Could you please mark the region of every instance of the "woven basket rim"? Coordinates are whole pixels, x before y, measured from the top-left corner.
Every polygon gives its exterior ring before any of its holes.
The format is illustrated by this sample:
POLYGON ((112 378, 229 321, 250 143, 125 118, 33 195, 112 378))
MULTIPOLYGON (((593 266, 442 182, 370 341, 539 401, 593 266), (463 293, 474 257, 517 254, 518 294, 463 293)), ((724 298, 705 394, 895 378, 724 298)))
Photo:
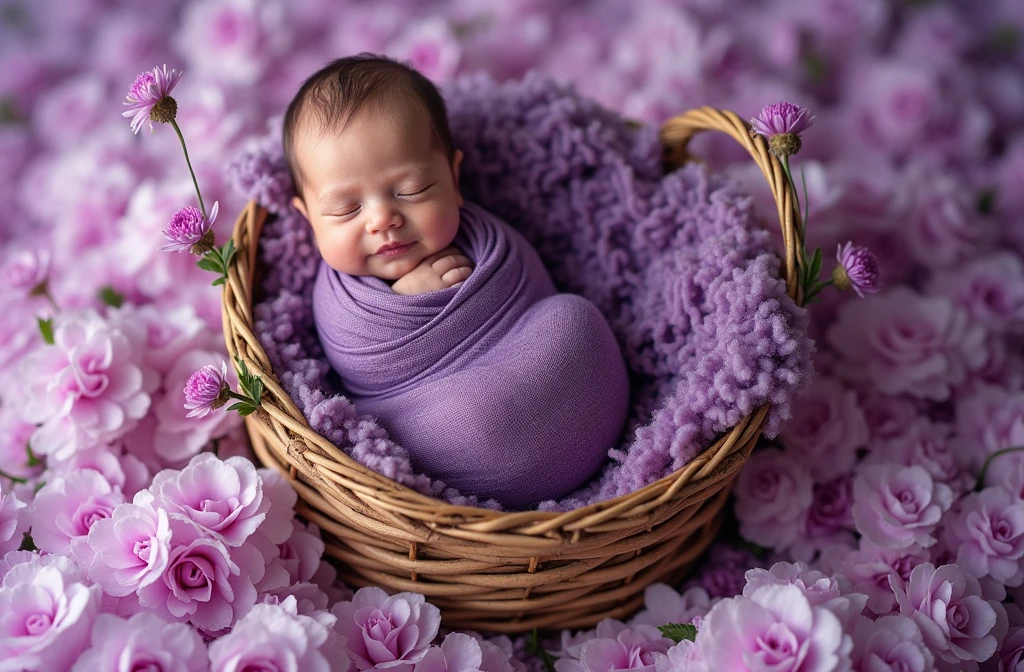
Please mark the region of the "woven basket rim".
MULTIPOLYGON (((259 411, 245 420, 249 431, 267 431, 271 424, 288 435, 289 474, 294 481, 300 472, 337 493, 341 486, 365 499, 376 500, 383 510, 427 523, 428 527, 456 527, 486 543, 510 543, 500 538, 514 533, 517 544, 529 537, 563 538, 559 532, 578 535, 579 531, 616 520, 636 520, 687 492, 728 478, 743 465, 727 459, 743 446, 754 442, 771 404, 766 403, 715 439, 712 444, 678 470, 628 494, 562 512, 548 511, 499 511, 476 506, 458 505, 418 492, 360 464, 316 432, 277 381, 267 355, 253 332, 252 296, 259 234, 270 212, 251 200, 236 220, 233 237, 236 250, 222 294, 225 338, 229 354, 244 361, 251 372, 263 377, 266 391, 259 411), (292 456, 292 442, 305 444, 300 455, 292 456)), ((803 264, 803 247, 800 237, 801 224, 796 195, 778 158, 771 154, 764 139, 750 134, 748 125, 732 112, 703 106, 667 120, 660 130, 667 165, 678 167, 692 158, 687 152, 688 141, 699 131, 716 130, 727 133, 748 150, 770 185, 783 235, 783 273, 787 295, 802 306, 802 290, 796 269, 803 264)))

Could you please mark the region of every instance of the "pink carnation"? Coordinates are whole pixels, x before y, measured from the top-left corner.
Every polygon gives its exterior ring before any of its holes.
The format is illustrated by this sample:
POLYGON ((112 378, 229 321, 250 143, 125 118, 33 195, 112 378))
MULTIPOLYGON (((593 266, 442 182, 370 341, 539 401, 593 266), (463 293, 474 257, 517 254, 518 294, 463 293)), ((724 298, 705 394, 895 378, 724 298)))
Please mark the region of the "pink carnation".
POLYGON ((793 417, 785 424, 779 438, 786 448, 810 469, 813 476, 817 479, 825 480, 839 476, 852 470, 856 457, 856 450, 867 444, 869 436, 865 420, 854 391, 846 388, 837 380, 826 377, 817 377, 807 394, 793 403, 793 417))
POLYGON ((645 609, 637 614, 631 621, 631 625, 642 624, 656 627, 671 623, 691 623, 696 619, 704 616, 711 607, 711 598, 703 588, 696 586, 689 588, 681 594, 671 587, 662 583, 656 583, 647 587, 644 592, 645 609))
POLYGON ((99 670, 159 670, 169 672, 205 672, 208 668, 206 645, 196 631, 188 625, 179 623, 169 623, 150 613, 137 613, 127 620, 112 614, 103 613, 97 617, 91 636, 91 647, 80 656, 71 672, 95 672, 99 670))
POLYGON ((853 515, 858 531, 874 543, 888 548, 899 548, 915 543, 925 547, 931 546, 937 540, 931 535, 943 514, 950 508, 954 495, 948 486, 935 482, 924 468, 919 466, 904 467, 888 463, 864 465, 854 482, 854 498, 853 515))
POLYGON ((77 450, 115 439, 127 432, 146 414, 150 405, 146 373, 141 366, 141 351, 123 331, 109 324, 93 311, 61 312, 54 320, 54 345, 41 348, 27 356, 22 363, 19 375, 25 381, 23 414, 26 420, 42 425, 32 435, 32 447, 38 455, 54 455, 57 459, 67 459, 77 450))
POLYGON ((188 521, 204 534, 233 547, 241 546, 263 521, 271 501, 264 499, 261 480, 254 465, 243 458, 232 458, 222 461, 211 453, 202 453, 195 456, 182 471, 164 470, 156 475, 150 488, 157 506, 166 509, 170 518, 188 521))
POLYGON ((864 619, 858 622, 854 631, 854 649, 853 653, 854 669, 869 672, 884 672, 888 670, 895 672, 933 672, 934 656, 924 642, 923 635, 913 620, 905 616, 892 615, 883 617, 875 621, 864 619))
POLYGON ((1015 254, 1005 251, 1001 251, 968 262, 947 272, 933 277, 929 292, 947 297, 966 312, 973 319, 992 331, 1018 333, 1024 330, 1024 262, 1015 254))
POLYGON ((15 565, 6 573, 0 587, 0 668, 12 670, 62 670, 68 668, 87 645, 91 626, 99 608, 101 595, 100 586, 84 584, 77 566, 57 555, 62 562, 47 562, 37 558, 15 565))
POLYGON ((89 469, 81 469, 50 480, 37 494, 31 506, 32 538, 38 549, 51 553, 69 554, 74 544, 87 544, 86 538, 93 525, 100 520, 110 517, 115 507, 124 502, 124 498, 120 490, 111 486, 100 473, 89 469))
POLYGON ((740 533, 747 539, 763 546, 783 549, 793 543, 799 533, 800 523, 812 503, 812 481, 808 468, 788 454, 776 449, 761 449, 754 452, 737 479, 735 489, 735 511, 740 523, 740 533))
POLYGON ((417 663, 424 657, 439 628, 440 612, 438 608, 426 602, 422 595, 404 592, 389 597, 381 588, 365 586, 357 591, 350 602, 342 602, 333 607, 332 612, 338 619, 337 629, 347 640, 353 664, 360 671, 377 666, 391 667, 400 663, 417 663))
POLYGON ((923 634, 925 643, 940 658, 949 664, 959 664, 965 661, 985 661, 996 652, 998 641, 1005 635, 1008 625, 1005 611, 999 602, 983 600, 980 595, 981 590, 977 580, 957 565, 944 565, 937 568, 930 563, 922 563, 913 569, 905 589, 895 591, 901 615, 912 618, 923 634))
POLYGON ((968 373, 983 367, 986 330, 968 319, 967 315, 944 297, 923 297, 903 285, 889 291, 842 305, 835 322, 828 332, 829 343, 843 356, 839 369, 851 379, 869 381, 885 394, 908 394, 942 402, 950 397, 953 388, 966 382, 968 373))
POLYGON ((825 607, 812 605, 805 594, 796 585, 766 585, 749 596, 722 600, 711 609, 698 632, 696 642, 709 670, 728 670, 732 672, 757 672, 768 669, 808 672, 829 672, 850 667, 851 637, 844 633, 839 618, 825 607))
POLYGON ((169 560, 171 534, 166 512, 161 509, 154 510, 148 507, 134 504, 123 504, 115 508, 110 518, 99 520, 91 527, 87 540, 92 557, 89 567, 90 578, 102 586, 105 592, 113 596, 126 596, 158 580, 166 568, 169 560))
POLYGON ((262 579, 264 571, 263 559, 256 550, 246 545, 229 550, 222 542, 206 537, 197 527, 180 520, 171 520, 170 524, 171 534, 170 550, 166 565, 157 580, 140 587, 138 591, 139 604, 169 620, 188 621, 201 630, 214 633, 229 627, 252 608, 256 598, 254 583, 262 579))
POLYGON ((327 614, 325 619, 317 619, 297 613, 295 598, 289 597, 279 604, 257 604, 235 626, 230 633, 214 641, 209 648, 211 672, 232 672, 244 670, 299 670, 313 672, 347 672, 350 665, 349 657, 340 649, 334 648, 327 657, 327 647, 332 645, 336 636, 330 629, 335 619, 327 614))
POLYGON ((5 480, 0 478, 0 557, 10 551, 14 551, 20 548, 25 533, 29 526, 29 518, 25 503, 21 502, 14 492, 5 489, 5 480))
POLYGON ((967 572, 979 579, 987 576, 1009 586, 1018 586, 1024 583, 1024 572, 1020 560, 1024 555, 1024 502, 1004 487, 987 487, 979 493, 972 493, 960 500, 956 513, 947 517, 945 523, 947 547, 957 550, 956 562, 967 572))

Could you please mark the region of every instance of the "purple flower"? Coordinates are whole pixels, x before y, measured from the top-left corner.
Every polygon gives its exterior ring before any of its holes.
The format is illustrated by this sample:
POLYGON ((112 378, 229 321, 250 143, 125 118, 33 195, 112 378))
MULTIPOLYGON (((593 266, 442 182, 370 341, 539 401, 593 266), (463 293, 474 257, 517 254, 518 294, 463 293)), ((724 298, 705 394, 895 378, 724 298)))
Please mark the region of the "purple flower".
POLYGON ((1005 611, 999 602, 982 600, 979 582, 955 564, 936 567, 930 563, 922 563, 913 569, 905 589, 895 590, 901 615, 912 618, 921 631, 928 647, 940 658, 950 664, 959 664, 963 661, 985 661, 995 653, 998 641, 1006 633, 1008 625, 1005 611))
POLYGON ((331 629, 335 617, 321 613, 318 618, 298 614, 295 597, 288 597, 279 604, 258 603, 237 623, 230 633, 214 641, 209 648, 211 672, 233 672, 243 670, 300 670, 314 672, 346 672, 350 665, 349 657, 339 648, 332 650, 329 657, 325 655, 327 647, 335 644, 337 637, 331 629))
POLYGON ((655 666, 655 672, 709 672, 709 668, 703 658, 699 648, 694 641, 683 640, 668 650, 666 654, 656 655, 655 666))
POLYGON ((9 670, 66 670, 87 645, 90 629, 99 607, 101 596, 100 586, 83 584, 80 571, 75 564, 60 556, 52 556, 59 560, 51 563, 37 556, 28 561, 17 564, 8 571, 0 584, 0 667, 9 670))
POLYGON ((794 401, 792 418, 784 425, 780 438, 786 449, 797 455, 817 479, 830 479, 852 471, 856 458, 856 450, 866 445, 869 437, 866 421, 857 401, 856 393, 833 378, 817 377, 807 394, 794 401))
POLYGON ((981 367, 985 362, 985 328, 969 320, 968 316, 944 297, 925 297, 906 286, 901 286, 858 302, 848 302, 840 307, 836 320, 828 331, 828 341, 843 358, 836 367, 849 378, 873 383, 881 393, 893 395, 905 393, 918 397, 940 401, 948 400, 953 388, 966 382, 968 373, 981 367))
POLYGON ((929 285, 930 291, 947 297, 990 330, 1001 334, 1007 332, 1018 334, 1024 331, 1024 263, 1018 255, 1007 251, 1001 251, 968 262, 933 277, 929 285))
POLYGON ((50 253, 44 249, 37 250, 20 250, 9 255, 0 268, 0 294, 22 294, 26 293, 39 295, 44 293, 50 261, 50 253))
POLYGON ((832 278, 835 285, 840 291, 845 291, 851 288, 860 296, 876 292, 880 289, 879 267, 877 259, 868 248, 861 246, 854 246, 851 242, 847 242, 845 246, 837 245, 837 256, 838 266, 833 270, 832 278))
POLYGON ((874 543, 887 548, 899 548, 916 543, 927 548, 936 542, 932 534, 941 517, 953 503, 953 492, 944 484, 935 482, 925 469, 919 466, 905 467, 889 463, 864 465, 855 480, 853 514, 858 531, 874 543))
POLYGON ((185 399, 184 408, 189 411, 186 417, 205 417, 208 413, 221 407, 226 403, 227 399, 224 393, 229 389, 226 382, 227 372, 226 363, 222 362, 219 372, 212 364, 204 366, 190 376, 184 388, 185 399))
POLYGON ((965 474, 961 461, 967 457, 954 450, 950 437, 951 426, 931 421, 923 417, 916 417, 909 421, 909 427, 900 435, 888 440, 881 440, 874 443, 872 451, 867 460, 874 463, 886 462, 908 466, 920 466, 927 470, 933 479, 951 486, 955 492, 961 492, 964 486, 965 474))
POLYGON ((87 544, 86 537, 94 524, 100 520, 109 518, 116 506, 124 502, 124 498, 119 489, 113 488, 100 473, 91 469, 80 469, 50 480, 38 492, 31 506, 32 538, 36 546, 45 552, 69 554, 75 544, 87 544))
POLYGON ((758 117, 750 119, 750 123, 756 133, 764 137, 768 142, 773 153, 780 157, 788 156, 799 152, 801 145, 800 134, 812 126, 816 117, 805 108, 786 102, 780 102, 763 107, 758 117))
POLYGON ((1024 583, 1024 571, 1019 560, 1024 556, 1024 502, 1004 487, 996 486, 986 488, 980 492, 970 494, 960 500, 957 511, 944 521, 949 549, 957 549, 957 563, 973 576, 980 579, 987 576, 1009 586, 1018 586, 1024 583))
POLYGON ((347 645, 356 669, 361 671, 377 666, 391 667, 399 663, 416 663, 424 657, 439 628, 441 611, 419 594, 404 592, 389 596, 381 588, 365 586, 357 591, 350 602, 342 602, 333 607, 332 612, 338 619, 337 630, 347 638, 347 645))
POLYGON ((439 646, 432 646, 423 657, 413 668, 413 672, 475 672, 482 669, 483 659, 483 654, 480 642, 469 635, 455 632, 447 635, 439 646))
POLYGON ((1007 634, 1003 641, 998 653, 999 663, 998 672, 1016 672, 1024 657, 1024 612, 1015 604, 1009 603, 1004 605, 1007 613, 1009 626, 1007 634))
POLYGON ((96 521, 91 528, 87 539, 93 558, 88 568, 91 579, 101 585, 106 593, 113 596, 127 596, 159 579, 168 563, 171 533, 166 512, 161 509, 153 510, 148 507, 126 503, 115 508, 110 518, 96 521))
POLYGON ((764 586, 773 585, 793 585, 800 589, 812 607, 822 606, 828 609, 839 618, 844 628, 851 627, 864 608, 867 599, 866 595, 844 589, 848 586, 845 581, 841 582, 819 571, 811 569, 806 563, 777 562, 769 569, 754 568, 746 572, 747 583, 743 591, 744 597, 751 597, 764 586))
POLYGON ((264 498, 261 480, 253 463, 237 456, 223 461, 208 451, 195 456, 182 471, 164 470, 156 475, 150 488, 157 506, 166 509, 170 518, 186 521, 204 534, 233 547, 241 546, 263 521, 270 506, 270 501, 264 498))
POLYGON ((208 217, 204 216, 200 209, 194 206, 186 206, 174 213, 166 230, 161 233, 170 243, 161 249, 165 251, 188 251, 195 255, 202 256, 212 249, 214 245, 214 235, 212 229, 219 211, 219 202, 215 202, 208 217))
POLYGON ((166 64, 138 75, 128 92, 124 104, 130 108, 121 114, 125 117, 132 117, 131 126, 133 133, 138 133, 144 123, 149 122, 151 131, 153 131, 153 122, 170 123, 176 116, 176 103, 169 95, 183 73, 178 72, 174 69, 168 70, 166 64))
POLYGON ((150 613, 137 613, 127 620, 116 615, 104 613, 97 616, 91 635, 91 646, 81 655, 72 668, 72 672, 94 672, 98 670, 163 670, 169 672, 205 672, 208 668, 206 645, 196 630, 183 623, 169 623, 150 613))
POLYGON ((556 672, 607 672, 629 669, 655 672, 654 667, 659 656, 665 654, 671 646, 671 641, 661 635, 656 627, 640 624, 630 628, 617 621, 607 619, 599 624, 592 636, 567 648, 566 654, 555 663, 556 672))
POLYGON ((917 545, 913 545, 899 549, 882 548, 862 537, 859 549, 847 554, 839 565, 841 572, 851 583, 853 589, 868 596, 867 608, 876 614, 883 615, 891 613, 896 605, 896 599, 894 590, 901 589, 909 579, 910 573, 915 566, 930 559, 929 551, 917 545))
POLYGON ((933 672, 934 656, 925 644, 922 633, 913 620, 904 616, 892 615, 883 617, 875 621, 863 619, 857 623, 853 633, 854 643, 853 658, 855 669, 873 672, 883 672, 887 670, 894 672, 933 672))
POLYGON ((812 479, 806 467, 791 456, 779 450, 770 448, 755 451, 738 477, 735 489, 735 511, 740 523, 740 532, 743 537, 763 546, 784 549, 793 543, 799 533, 800 523, 812 503, 812 479))
POLYGON ((732 672, 752 672, 764 670, 798 670, 802 672, 828 672, 839 669, 848 669, 852 644, 851 636, 844 634, 840 620, 828 608, 812 605, 805 594, 796 585, 765 585, 748 597, 739 597, 721 600, 708 614, 698 632, 696 642, 709 670, 728 670, 732 672))
POLYGON ((315 524, 311 523, 307 525, 297 520, 292 520, 293 534, 283 543, 278 545, 280 553, 277 561, 284 567, 289 576, 289 583, 304 582, 310 580, 319 568, 320 560, 324 553, 325 545, 320 536, 319 529, 315 524))

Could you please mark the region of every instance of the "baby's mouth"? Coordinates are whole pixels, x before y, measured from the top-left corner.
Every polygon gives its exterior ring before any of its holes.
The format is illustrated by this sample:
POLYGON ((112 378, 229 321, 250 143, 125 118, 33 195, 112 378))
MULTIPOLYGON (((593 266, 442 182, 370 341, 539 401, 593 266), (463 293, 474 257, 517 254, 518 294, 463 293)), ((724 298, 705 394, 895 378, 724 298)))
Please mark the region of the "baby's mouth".
POLYGON ((386 257, 392 257, 402 255, 415 244, 413 241, 408 243, 390 243, 379 248, 376 254, 386 257))

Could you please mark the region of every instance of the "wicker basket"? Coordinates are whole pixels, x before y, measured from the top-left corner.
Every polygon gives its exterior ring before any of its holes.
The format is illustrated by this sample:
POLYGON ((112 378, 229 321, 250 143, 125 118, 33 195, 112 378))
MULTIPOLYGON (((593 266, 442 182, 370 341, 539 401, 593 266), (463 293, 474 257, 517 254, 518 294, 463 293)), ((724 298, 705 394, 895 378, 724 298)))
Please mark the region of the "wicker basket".
MULTIPOLYGON (((273 374, 269 360, 254 333, 252 307, 258 240, 268 212, 251 202, 235 223, 234 240, 237 251, 223 295, 223 319, 227 349, 264 380, 266 389, 260 409, 245 422, 258 459, 281 470, 299 492, 298 515, 317 524, 325 534, 326 552, 338 564, 340 577, 350 586, 378 585, 390 591, 417 591, 440 608, 446 627, 514 633, 539 628, 584 628, 608 617, 624 617, 642 605, 644 588, 655 581, 672 582, 680 578, 715 537, 731 482, 748 457, 760 433, 768 404, 743 420, 684 468, 632 494, 563 513, 530 511, 508 513, 451 504, 417 493, 359 464, 313 430, 273 374)), ((744 146, 760 167, 776 200, 785 249, 783 266, 788 296, 801 301, 796 265, 803 249, 797 238, 800 224, 793 192, 779 161, 770 154, 764 139, 750 137, 747 125, 734 114, 704 107, 670 119, 661 130, 666 167, 677 167, 687 160, 686 144, 698 130, 722 130, 744 146)))

